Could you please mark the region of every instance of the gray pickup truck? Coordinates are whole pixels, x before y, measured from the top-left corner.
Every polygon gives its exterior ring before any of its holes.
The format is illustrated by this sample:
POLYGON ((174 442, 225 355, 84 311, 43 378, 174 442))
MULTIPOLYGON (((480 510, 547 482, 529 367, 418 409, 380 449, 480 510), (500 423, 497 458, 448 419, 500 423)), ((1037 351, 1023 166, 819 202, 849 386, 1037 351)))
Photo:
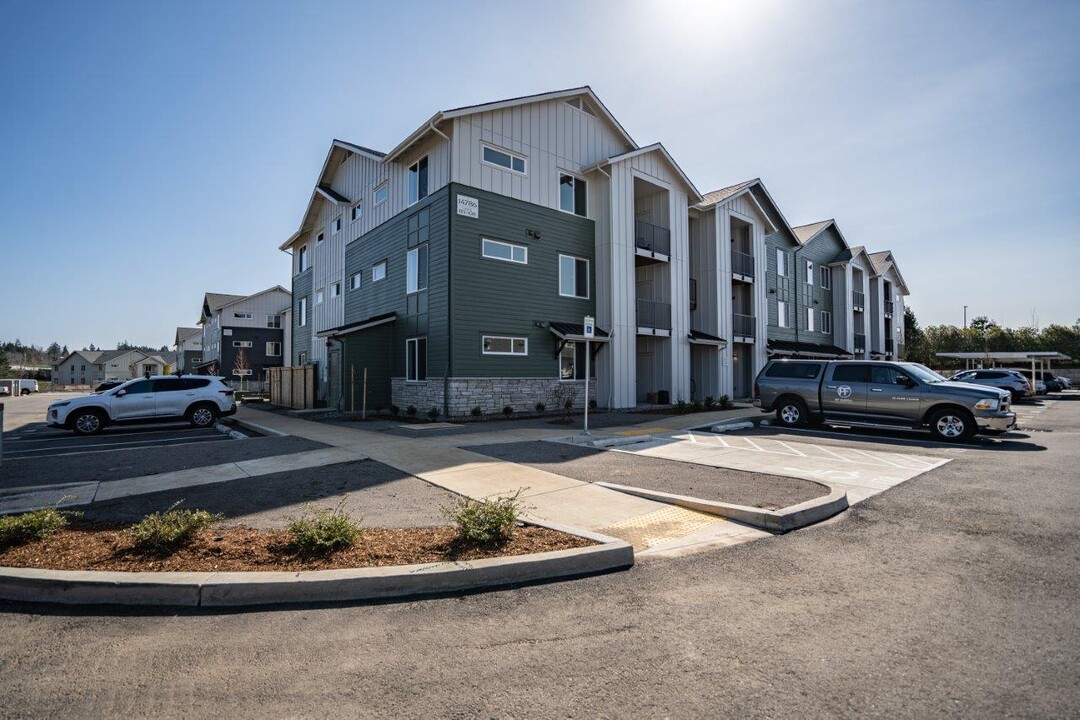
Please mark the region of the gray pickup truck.
POLYGON ((1016 422, 1015 413, 1009 411, 1010 392, 996 388, 949 381, 926 367, 917 363, 870 361, 772 360, 762 369, 755 381, 755 401, 766 413, 775 411, 778 423, 787 426, 796 426, 811 422, 832 423, 851 426, 914 429, 927 429, 939 439, 947 441, 967 440, 977 432, 1000 433, 1012 429, 1016 422))

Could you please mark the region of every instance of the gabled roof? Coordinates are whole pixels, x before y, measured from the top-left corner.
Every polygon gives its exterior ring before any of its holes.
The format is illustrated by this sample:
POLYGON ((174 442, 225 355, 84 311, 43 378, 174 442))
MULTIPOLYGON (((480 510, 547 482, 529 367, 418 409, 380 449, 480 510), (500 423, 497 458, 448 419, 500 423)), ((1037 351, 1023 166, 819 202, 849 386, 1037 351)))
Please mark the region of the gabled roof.
POLYGON ((94 364, 103 351, 76 350, 69 352, 69 354, 57 362, 56 366, 64 364, 74 356, 78 355, 89 363, 94 364))
POLYGON ((702 209, 713 206, 740 194, 744 191, 749 189, 754 183, 759 182, 759 178, 746 181, 710 192, 704 194, 702 202, 697 207, 702 209))
POLYGON ((278 291, 285 293, 291 297, 291 292, 280 285, 277 285, 247 296, 240 296, 235 300, 229 302, 223 305, 218 309, 223 309, 232 305, 238 304, 239 302, 249 300, 254 298, 271 292, 278 291))
POLYGON ((208 308, 211 312, 215 312, 224 306, 245 298, 247 296, 242 295, 211 293, 207 292, 204 296, 204 308, 208 308))
POLYGON ((690 192, 690 199, 695 203, 700 203, 704 198, 693 183, 662 144, 658 142, 651 145, 637 148, 633 150, 613 156, 582 169, 581 173, 586 173, 601 167, 618 163, 643 155, 651 153, 658 153, 664 158, 679 177, 690 192))
MULTIPOLYGON (((800 226, 793 226, 792 230, 799 242, 804 245, 806 244, 828 227, 835 224, 835 220, 830 219, 800 226)), ((845 246, 847 246, 846 240, 844 240, 845 246)), ((840 230, 837 228, 838 234, 840 230)))
POLYGON ((892 268, 899 282, 903 295, 910 294, 907 285, 891 252, 892 251, 881 251, 868 254, 875 276, 879 276, 883 275, 891 268, 892 268))
POLYGON ((350 202, 347 198, 333 190, 332 188, 326 185, 321 184, 316 187, 316 192, 323 196, 332 202, 338 204, 350 204, 350 202))
POLYGON ((792 229, 779 207, 766 188, 760 178, 756 178, 704 194, 704 200, 695 207, 701 210, 705 210, 738 196, 749 193, 751 200, 769 224, 773 225, 772 221, 753 193, 756 188, 765 198, 772 207, 782 224, 780 228, 774 226, 772 230, 786 229, 793 234, 792 229))
POLYGON ((187 340, 197 336, 201 336, 202 332, 201 328, 183 327, 177 327, 175 335, 174 345, 178 345, 187 340))

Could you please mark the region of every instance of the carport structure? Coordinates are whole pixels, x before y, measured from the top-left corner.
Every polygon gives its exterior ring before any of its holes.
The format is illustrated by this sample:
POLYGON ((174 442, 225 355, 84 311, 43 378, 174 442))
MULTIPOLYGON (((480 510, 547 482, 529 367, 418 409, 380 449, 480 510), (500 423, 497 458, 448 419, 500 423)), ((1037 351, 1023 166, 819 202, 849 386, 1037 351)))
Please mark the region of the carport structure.
POLYGON ((1071 357, 1057 351, 1015 351, 993 352, 939 352, 935 355, 944 358, 961 359, 965 360, 965 369, 970 369, 976 367, 995 367, 1000 363, 1030 363, 1030 377, 1031 387, 1033 392, 1036 385, 1036 372, 1048 371, 1052 361, 1070 361, 1071 357))

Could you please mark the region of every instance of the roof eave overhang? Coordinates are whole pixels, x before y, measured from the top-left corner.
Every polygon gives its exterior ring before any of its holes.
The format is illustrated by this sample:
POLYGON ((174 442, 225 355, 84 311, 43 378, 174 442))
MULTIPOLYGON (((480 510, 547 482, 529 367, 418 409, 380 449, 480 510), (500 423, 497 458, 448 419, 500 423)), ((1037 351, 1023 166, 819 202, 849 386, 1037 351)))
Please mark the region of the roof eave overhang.
POLYGON ((384 156, 380 161, 384 163, 389 163, 394 161, 407 150, 415 144, 423 139, 428 133, 432 132, 433 127, 448 117, 441 111, 436 113, 427 121, 418 128, 384 156))
POLYGON ((660 142, 648 146, 640 147, 625 153, 604 159, 585 167, 580 170, 583 174, 599 170, 604 167, 619 163, 653 152, 660 152, 665 159, 676 173, 689 193, 689 207, 695 207, 704 201, 704 197, 666 149, 660 142))

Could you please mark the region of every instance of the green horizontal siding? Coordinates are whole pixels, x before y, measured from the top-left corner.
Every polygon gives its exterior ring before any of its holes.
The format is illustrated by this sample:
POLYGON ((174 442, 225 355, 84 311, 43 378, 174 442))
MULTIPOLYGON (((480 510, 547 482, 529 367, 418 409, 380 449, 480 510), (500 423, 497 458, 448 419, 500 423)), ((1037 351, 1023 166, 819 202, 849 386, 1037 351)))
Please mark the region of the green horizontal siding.
POLYGON ((304 353, 310 353, 312 337, 312 298, 313 270, 310 266, 307 270, 293 277, 292 288, 292 305, 293 337, 291 365, 299 364, 299 354, 304 353), (300 299, 307 297, 307 325, 301 328, 300 299))

